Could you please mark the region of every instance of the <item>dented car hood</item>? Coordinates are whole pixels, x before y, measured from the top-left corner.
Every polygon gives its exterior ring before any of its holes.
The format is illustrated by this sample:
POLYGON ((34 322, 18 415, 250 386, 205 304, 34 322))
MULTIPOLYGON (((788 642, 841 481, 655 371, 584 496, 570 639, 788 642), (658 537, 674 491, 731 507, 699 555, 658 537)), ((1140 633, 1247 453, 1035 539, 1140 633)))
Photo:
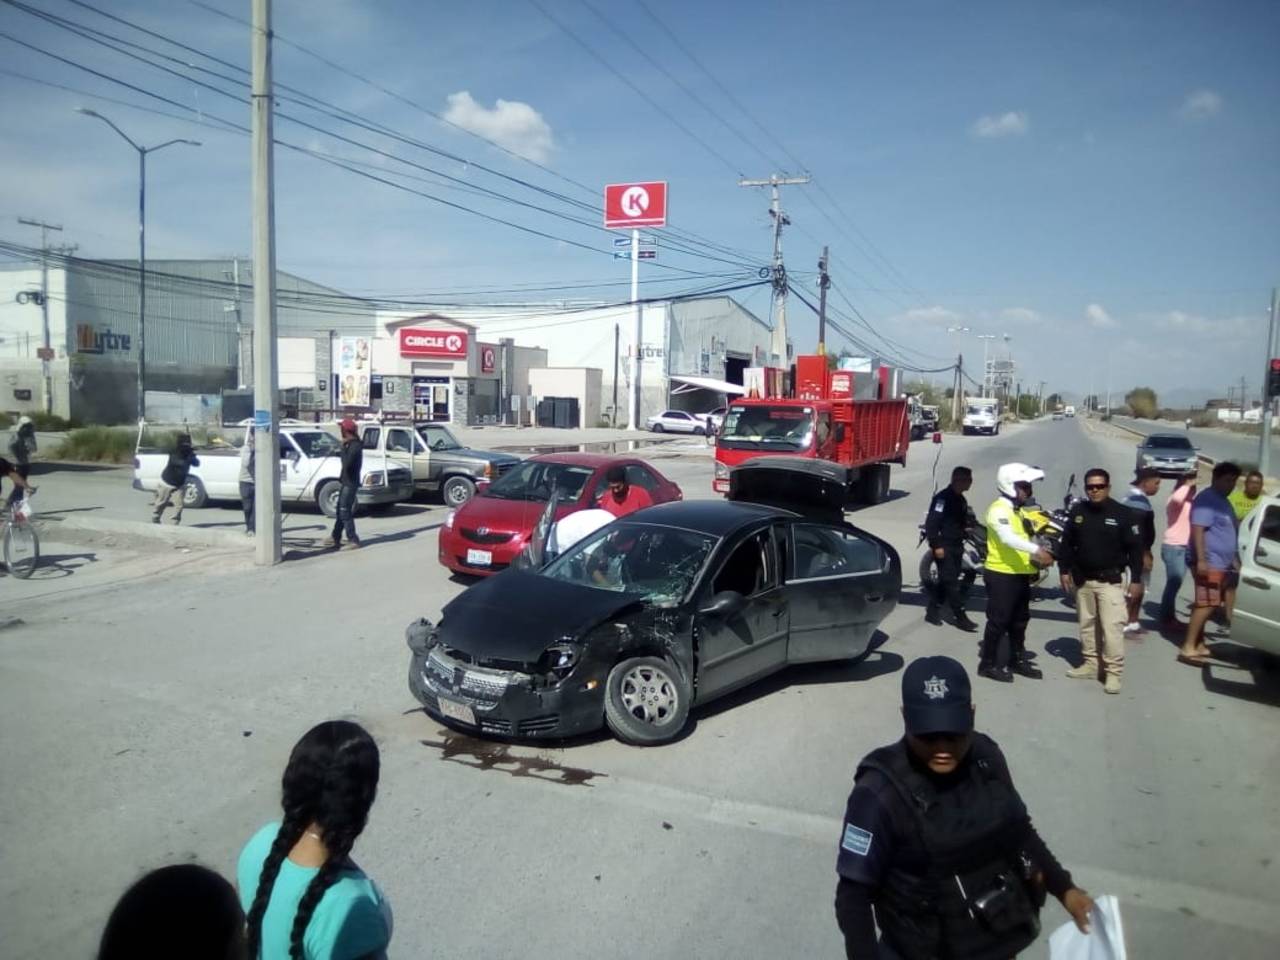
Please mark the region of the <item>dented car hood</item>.
POLYGON ((437 636, 444 645, 464 652, 479 661, 499 660, 533 665, 548 646, 568 638, 580 639, 584 632, 628 609, 642 606, 646 601, 639 595, 595 589, 522 571, 508 570, 472 586, 444 606, 437 636))

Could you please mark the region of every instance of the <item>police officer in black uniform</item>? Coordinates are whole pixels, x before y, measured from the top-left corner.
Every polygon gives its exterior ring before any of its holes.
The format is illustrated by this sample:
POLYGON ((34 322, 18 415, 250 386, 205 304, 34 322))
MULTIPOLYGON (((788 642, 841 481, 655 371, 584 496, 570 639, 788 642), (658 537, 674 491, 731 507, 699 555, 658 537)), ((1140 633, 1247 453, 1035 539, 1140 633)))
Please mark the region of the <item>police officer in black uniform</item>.
POLYGON ((955 626, 967 632, 977 631, 977 625, 967 616, 962 583, 962 562, 966 531, 971 522, 971 512, 964 495, 972 485, 972 471, 966 466, 958 466, 952 471, 950 485, 937 493, 931 501, 925 523, 925 537, 935 560, 937 576, 934 590, 929 599, 925 616, 926 622, 935 625, 942 625, 940 611, 944 604, 951 609, 955 626))
POLYGON ((1039 932, 1039 910, 1047 891, 1059 899, 1082 931, 1087 932, 1093 900, 1074 884, 1035 830, 996 742, 974 730, 969 678, 963 666, 951 657, 919 657, 904 670, 902 688, 905 738, 872 752, 860 762, 844 819, 837 862, 836 914, 850 960, 896 957, 908 960, 1011 958, 1035 941, 1039 932), (882 941, 878 947, 875 926, 879 925, 882 941))

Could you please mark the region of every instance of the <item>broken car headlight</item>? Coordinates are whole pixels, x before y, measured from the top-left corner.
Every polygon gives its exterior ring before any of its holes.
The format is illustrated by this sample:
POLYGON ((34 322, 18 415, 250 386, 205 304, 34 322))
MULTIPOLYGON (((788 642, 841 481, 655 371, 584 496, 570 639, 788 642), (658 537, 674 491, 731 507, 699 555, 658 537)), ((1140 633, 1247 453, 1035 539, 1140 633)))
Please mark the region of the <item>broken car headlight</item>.
POLYGON ((716 461, 714 467, 714 479, 729 479, 730 471, 727 465, 719 461, 716 461))
POLYGON ((580 653, 580 647, 575 643, 562 641, 548 647, 541 656, 539 665, 540 671, 551 675, 558 681, 564 680, 572 671, 578 661, 580 653))
POLYGON ((419 618, 408 625, 405 636, 407 644, 415 653, 425 653, 430 647, 434 646, 437 640, 437 633, 432 623, 425 618, 419 618))

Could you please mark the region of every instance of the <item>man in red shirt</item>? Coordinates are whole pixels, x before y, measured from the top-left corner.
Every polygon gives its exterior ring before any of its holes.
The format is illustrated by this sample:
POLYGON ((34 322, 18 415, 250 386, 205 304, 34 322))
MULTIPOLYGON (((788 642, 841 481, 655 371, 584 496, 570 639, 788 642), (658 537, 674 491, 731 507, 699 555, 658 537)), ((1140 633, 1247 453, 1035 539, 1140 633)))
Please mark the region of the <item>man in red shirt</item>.
POLYGON ((599 506, 618 518, 652 505, 654 501, 648 491, 641 487, 632 485, 627 481, 625 467, 621 465, 614 465, 608 469, 606 476, 608 487, 600 499, 599 506))

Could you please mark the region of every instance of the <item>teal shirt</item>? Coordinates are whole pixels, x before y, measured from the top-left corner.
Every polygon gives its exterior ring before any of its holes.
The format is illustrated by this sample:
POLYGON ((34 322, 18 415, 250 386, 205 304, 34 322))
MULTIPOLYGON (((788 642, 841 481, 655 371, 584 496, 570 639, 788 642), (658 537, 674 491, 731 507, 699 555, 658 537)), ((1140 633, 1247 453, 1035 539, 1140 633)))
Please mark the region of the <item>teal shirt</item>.
MULTIPOLYGON (((313 913, 304 936, 304 949, 306 960, 352 960, 356 958, 384 956, 391 937, 392 919, 389 905, 375 883, 356 867, 343 872, 337 881, 327 889, 313 913)), ((280 867, 262 923, 260 960, 288 960, 291 931, 298 904, 311 880, 319 873, 318 868, 301 867, 286 857, 280 867)), ((275 822, 265 826, 254 835, 241 852, 237 868, 237 885, 242 906, 247 915, 255 897, 263 864, 281 825, 275 822)))

